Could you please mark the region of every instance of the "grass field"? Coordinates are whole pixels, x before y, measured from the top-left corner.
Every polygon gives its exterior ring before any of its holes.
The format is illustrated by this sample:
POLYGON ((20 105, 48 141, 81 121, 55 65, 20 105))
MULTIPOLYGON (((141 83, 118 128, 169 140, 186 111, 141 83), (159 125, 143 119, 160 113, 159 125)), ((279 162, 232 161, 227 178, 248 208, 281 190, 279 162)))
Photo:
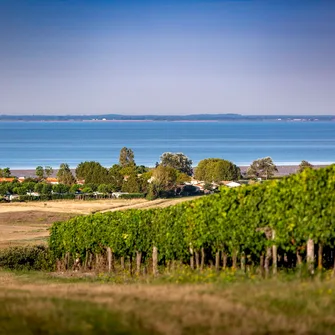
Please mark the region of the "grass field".
POLYGON ((245 280, 233 282, 225 281, 221 274, 221 280, 210 284, 175 284, 165 283, 164 278, 129 284, 118 284, 104 283, 100 280, 81 279, 64 276, 55 277, 44 273, 13 273, 0 271, 0 334, 177 334, 325 334, 335 334, 335 281, 330 279, 324 281, 308 280, 245 280))
POLYGON ((89 214, 97 212, 103 212, 130 209, 131 208, 141 208, 166 207, 184 201, 194 199, 194 197, 188 197, 186 198, 158 199, 152 201, 148 201, 144 199, 122 200, 116 199, 85 201, 81 200, 67 200, 40 202, 12 203, 4 204, 0 204, 0 248, 11 246, 23 245, 41 243, 45 242, 48 235, 48 229, 53 222, 58 221, 66 220, 73 216, 89 214))

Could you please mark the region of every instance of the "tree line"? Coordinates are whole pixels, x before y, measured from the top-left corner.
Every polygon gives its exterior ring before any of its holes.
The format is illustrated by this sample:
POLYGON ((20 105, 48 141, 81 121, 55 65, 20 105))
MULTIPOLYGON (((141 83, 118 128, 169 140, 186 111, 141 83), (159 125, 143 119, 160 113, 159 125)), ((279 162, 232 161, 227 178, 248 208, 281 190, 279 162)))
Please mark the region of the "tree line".
MULTIPOLYGON (((45 182, 54 172, 53 168, 49 166, 44 167, 38 166, 35 171, 36 178, 27 178, 22 184, 16 183, 9 185, 0 182, 0 196, 10 192, 22 195, 33 192, 44 194, 59 193, 76 193, 80 188, 83 193, 99 192, 100 193, 123 192, 141 194, 145 194, 149 199, 176 194, 180 190, 179 185, 190 181, 192 176, 196 179, 206 182, 205 189, 211 190, 211 184, 226 181, 238 180, 242 177, 240 169, 230 161, 218 158, 209 158, 201 160, 196 168, 192 167, 192 160, 182 153, 173 153, 167 152, 162 154, 155 167, 151 169, 142 165, 136 165, 134 153, 130 148, 125 147, 120 150, 119 163, 109 168, 102 166, 99 162, 91 161, 82 162, 78 165, 73 173, 68 164, 62 163, 57 172, 57 180, 62 185, 52 187, 45 182), (78 185, 78 181, 85 181, 85 186, 78 185)), ((247 170, 247 178, 272 178, 277 168, 270 157, 265 157, 254 161, 247 170)), ((0 169, 0 177, 10 177, 11 173, 9 168, 0 169)), ((303 160, 299 167, 299 172, 312 165, 303 160)), ((195 191, 190 185, 189 192, 195 191)))

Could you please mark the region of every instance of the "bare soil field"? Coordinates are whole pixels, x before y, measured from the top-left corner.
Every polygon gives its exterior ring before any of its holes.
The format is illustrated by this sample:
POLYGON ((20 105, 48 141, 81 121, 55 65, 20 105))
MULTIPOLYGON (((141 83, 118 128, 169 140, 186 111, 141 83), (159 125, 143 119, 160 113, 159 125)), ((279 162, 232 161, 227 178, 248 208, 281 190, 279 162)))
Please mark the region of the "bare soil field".
POLYGON ((45 243, 46 239, 49 234, 48 229, 53 222, 66 220, 74 216, 95 213, 130 209, 131 208, 143 209, 157 207, 164 207, 176 204, 180 202, 194 199, 194 197, 189 197, 185 198, 159 199, 152 201, 148 201, 144 199, 124 200, 113 199, 85 201, 81 200, 64 200, 56 201, 36 202, 16 203, 0 204, 0 248, 11 246, 41 243, 45 243))
POLYGON ((49 233, 48 229, 53 222, 66 220, 74 216, 74 214, 58 213, 44 211, 20 211, 2 212, 0 211, 0 248, 19 245, 29 244, 44 243, 49 233))

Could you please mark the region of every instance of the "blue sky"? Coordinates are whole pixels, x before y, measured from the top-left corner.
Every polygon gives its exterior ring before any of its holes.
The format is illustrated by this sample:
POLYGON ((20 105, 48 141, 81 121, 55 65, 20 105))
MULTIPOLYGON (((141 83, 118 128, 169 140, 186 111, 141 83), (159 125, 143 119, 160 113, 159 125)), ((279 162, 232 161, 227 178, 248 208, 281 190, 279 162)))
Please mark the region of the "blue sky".
POLYGON ((130 114, 185 114, 208 113, 272 114, 335 114, 335 1, 284 0, 244 1, 209 1, 185 0, 158 1, 48 0, 0 0, 0 114, 96 114, 107 113, 130 114))

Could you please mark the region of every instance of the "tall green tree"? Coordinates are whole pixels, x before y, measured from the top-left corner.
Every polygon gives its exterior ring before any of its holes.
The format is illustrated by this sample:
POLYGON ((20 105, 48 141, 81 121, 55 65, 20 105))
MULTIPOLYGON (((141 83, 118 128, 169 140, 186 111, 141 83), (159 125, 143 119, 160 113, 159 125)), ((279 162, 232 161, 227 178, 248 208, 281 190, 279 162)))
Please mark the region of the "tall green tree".
POLYGON ((64 163, 62 163, 57 173, 58 182, 67 185, 71 185, 75 184, 76 180, 71 171, 68 164, 64 163))
POLYGON ((188 175, 192 175, 193 171, 192 166, 192 160, 182 153, 178 153, 164 152, 160 158, 160 165, 167 167, 171 167, 179 171, 188 175))
POLYGON ((9 167, 8 167, 1 169, 0 167, 0 178, 7 178, 11 177, 11 172, 9 167))
POLYGON ((134 154, 132 149, 125 147, 123 147, 120 152, 119 161, 120 166, 123 168, 131 166, 135 166, 134 154))
POLYGON ((43 179, 44 177, 44 170, 42 166, 37 166, 35 170, 35 174, 39 179, 43 179))
POLYGON ((47 178, 51 176, 53 173, 53 168, 50 166, 46 166, 44 169, 45 174, 47 178))
POLYGON ((103 183, 109 183, 110 179, 108 170, 99 163, 94 161, 88 161, 90 162, 85 161, 87 162, 83 162, 78 165, 75 171, 77 179, 81 179, 85 180, 85 184, 90 183, 102 184, 103 183))
POLYGON ((121 174, 122 168, 120 165, 116 164, 115 164, 109 169, 109 173, 110 183, 113 187, 113 190, 116 191, 120 191, 123 183, 124 177, 122 173, 121 174))
POLYGON ((229 161, 217 158, 210 158, 201 160, 195 170, 195 179, 202 180, 209 183, 214 182, 220 182, 226 180, 236 180, 240 178, 240 169, 236 165, 229 161))
POLYGON ((159 165, 158 167, 153 170, 152 175, 153 179, 152 183, 155 185, 156 189, 160 191, 172 189, 175 185, 177 180, 177 170, 171 167, 167 166, 159 165))
POLYGON ((261 177, 267 179, 273 176, 275 172, 279 172, 276 166, 272 160, 271 157, 264 157, 266 158, 261 158, 254 161, 252 163, 248 169, 246 174, 250 177, 256 178, 257 177, 261 177))

